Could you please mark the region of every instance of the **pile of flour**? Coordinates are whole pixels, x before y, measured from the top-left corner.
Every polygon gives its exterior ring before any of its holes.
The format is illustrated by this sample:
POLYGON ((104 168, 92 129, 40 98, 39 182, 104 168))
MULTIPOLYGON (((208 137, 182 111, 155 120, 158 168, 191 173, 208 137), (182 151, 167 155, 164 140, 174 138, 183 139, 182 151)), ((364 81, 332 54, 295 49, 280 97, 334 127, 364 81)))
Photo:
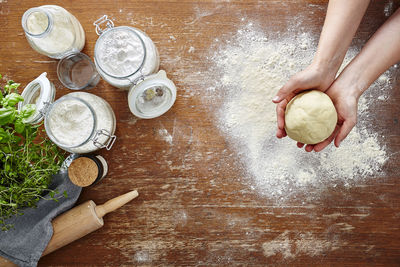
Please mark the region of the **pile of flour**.
MULTIPOLYGON (((378 142, 378 134, 368 127, 366 117, 375 115, 367 113, 370 102, 368 95, 374 93, 375 99, 385 99, 385 92, 390 90, 391 71, 384 73, 379 79, 359 101, 359 122, 338 150, 331 145, 321 153, 308 153, 296 147, 296 142, 288 138, 280 139, 275 138, 276 128, 276 120, 275 105, 270 101, 279 89, 292 75, 306 67, 312 61, 318 41, 316 36, 309 33, 283 33, 267 34, 249 24, 241 29, 232 37, 223 44, 218 44, 215 54, 211 57, 213 64, 211 71, 215 76, 216 82, 209 87, 207 99, 219 97, 223 99, 216 116, 216 122, 233 149, 235 149, 238 159, 242 162, 241 167, 251 190, 255 190, 260 194, 279 200, 284 200, 301 193, 321 190, 339 185, 344 186, 351 186, 369 177, 377 177, 388 158, 385 146, 378 142)), ((350 48, 343 65, 350 61, 357 53, 356 49, 350 48)))
POLYGON ((53 106, 54 107, 49 114, 49 127, 52 134, 58 143, 71 147, 79 145, 85 142, 90 136, 93 130, 94 120, 91 110, 82 102, 76 99, 67 99, 53 106))

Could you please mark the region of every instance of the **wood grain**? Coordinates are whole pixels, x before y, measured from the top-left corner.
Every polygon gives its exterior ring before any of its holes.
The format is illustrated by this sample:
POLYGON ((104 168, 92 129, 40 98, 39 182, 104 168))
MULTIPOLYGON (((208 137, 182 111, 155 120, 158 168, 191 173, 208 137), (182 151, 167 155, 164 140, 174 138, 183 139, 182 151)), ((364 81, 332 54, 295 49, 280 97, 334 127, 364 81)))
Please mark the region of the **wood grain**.
MULTIPOLYGON (((63 6, 76 16, 86 31, 86 45, 83 51, 91 57, 97 37, 92 23, 104 13, 113 18, 116 25, 129 25, 142 29, 154 40, 160 52, 162 68, 177 85, 178 95, 174 107, 162 117, 151 120, 138 120, 129 112, 126 92, 118 90, 102 81, 92 92, 106 99, 111 105, 117 116, 117 141, 111 151, 100 151, 109 164, 109 174, 100 184, 83 190, 79 204, 91 199, 99 204, 130 189, 139 189, 140 197, 114 213, 105 216, 103 228, 43 258, 38 266, 127 266, 148 265, 173 266, 246 265, 250 266, 279 265, 363 266, 367 265, 398 266, 400 262, 400 182, 399 178, 400 146, 400 83, 396 83, 391 94, 391 100, 380 106, 374 106, 376 127, 384 129, 388 149, 394 153, 385 167, 385 177, 378 176, 349 189, 327 187, 320 199, 312 203, 304 203, 301 198, 293 199, 283 206, 253 192, 243 180, 246 175, 238 168, 235 153, 215 125, 213 110, 205 105, 199 92, 205 91, 204 77, 192 73, 207 73, 209 66, 204 58, 210 55, 215 38, 226 39, 237 31, 243 18, 257 24, 267 32, 285 31, 296 14, 305 14, 302 24, 311 32, 318 36, 323 23, 327 1, 234 1, 188 0, 138 1, 55 1, 51 2, 63 6), (170 143, 160 138, 159 129, 165 129, 175 137, 170 143), (194 53, 189 52, 190 47, 196 48, 194 53)), ((57 61, 38 54, 30 48, 24 36, 20 21, 25 9, 49 3, 44 1, 25 1, 1 0, 0 5, 0 72, 25 85, 45 70, 57 89, 57 98, 70 92, 61 85, 56 76, 57 61)), ((384 9, 389 1, 372 1, 353 43, 360 48, 385 20, 384 9)), ((392 1, 395 9, 400 5, 399 1, 392 1)))

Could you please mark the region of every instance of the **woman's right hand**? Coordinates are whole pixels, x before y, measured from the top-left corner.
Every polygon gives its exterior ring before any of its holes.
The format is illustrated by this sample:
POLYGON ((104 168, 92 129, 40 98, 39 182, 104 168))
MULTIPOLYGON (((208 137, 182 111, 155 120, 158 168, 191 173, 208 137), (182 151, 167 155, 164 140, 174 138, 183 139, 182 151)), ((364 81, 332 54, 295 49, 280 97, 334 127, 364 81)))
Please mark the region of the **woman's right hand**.
MULTIPOLYGON (((336 74, 336 69, 332 71, 315 63, 313 63, 307 67, 307 68, 291 77, 287 83, 280 89, 272 101, 277 104, 276 110, 277 116, 277 125, 278 127, 276 136, 279 138, 283 138, 287 135, 285 131, 285 110, 287 105, 292 98, 297 94, 305 90, 316 89, 325 92, 330 86, 333 82, 335 78, 336 74)), ((303 145, 298 142, 298 146, 300 147, 303 145)))

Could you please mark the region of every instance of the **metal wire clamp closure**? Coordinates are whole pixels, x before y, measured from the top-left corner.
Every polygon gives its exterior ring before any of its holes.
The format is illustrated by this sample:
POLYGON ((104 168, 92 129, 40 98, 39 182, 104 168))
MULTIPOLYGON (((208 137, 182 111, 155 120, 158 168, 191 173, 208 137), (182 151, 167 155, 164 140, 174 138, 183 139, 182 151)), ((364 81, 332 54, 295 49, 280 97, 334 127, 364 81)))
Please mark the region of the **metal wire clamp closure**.
POLYGON ((96 28, 95 30, 96 30, 97 35, 101 35, 104 32, 114 27, 114 23, 113 22, 111 19, 109 19, 107 15, 103 15, 103 16, 96 20, 93 24, 96 28), (103 24, 106 23, 105 27, 103 28, 101 28, 102 23, 103 24))

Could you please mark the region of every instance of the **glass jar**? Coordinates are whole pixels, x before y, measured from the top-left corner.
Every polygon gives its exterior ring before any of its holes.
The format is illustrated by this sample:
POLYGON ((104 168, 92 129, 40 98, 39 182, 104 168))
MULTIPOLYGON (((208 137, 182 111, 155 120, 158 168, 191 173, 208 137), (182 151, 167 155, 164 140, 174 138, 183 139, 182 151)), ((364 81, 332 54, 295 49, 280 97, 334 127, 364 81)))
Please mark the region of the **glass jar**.
POLYGON ((27 39, 32 48, 38 52, 51 58, 60 59, 68 54, 78 52, 83 49, 85 42, 85 33, 79 21, 70 13, 62 7, 54 5, 45 5, 39 7, 31 8, 25 12, 22 18, 22 25, 27 39))
POLYGON ((158 71, 160 62, 158 51, 152 40, 143 32, 135 28, 126 26, 114 27, 113 22, 105 15, 95 22, 96 29, 96 33, 100 36, 95 45, 94 56, 96 68, 103 79, 113 86, 123 89, 129 89, 139 79, 143 77, 154 73, 158 71))
POLYGON ((57 75, 60 82, 66 87, 73 90, 86 90, 90 89, 94 87, 99 83, 100 77, 93 62, 91 61, 90 57, 83 53, 75 53, 69 54, 63 58, 58 62, 57 69, 57 75))
POLYGON ((116 120, 115 115, 110 105, 103 99, 95 95, 84 92, 76 92, 65 95, 53 103, 48 94, 56 95, 54 87, 47 87, 50 83, 47 79, 44 73, 26 87, 22 94, 26 98, 19 106, 20 110, 24 104, 32 103, 36 103, 37 107, 37 112, 27 121, 30 123, 37 123, 44 118, 45 129, 47 134, 52 141, 61 148, 69 152, 74 153, 83 154, 92 152, 102 148, 111 149, 116 139, 115 133, 116 125, 116 120), (51 100, 48 102, 43 100, 51 100))

